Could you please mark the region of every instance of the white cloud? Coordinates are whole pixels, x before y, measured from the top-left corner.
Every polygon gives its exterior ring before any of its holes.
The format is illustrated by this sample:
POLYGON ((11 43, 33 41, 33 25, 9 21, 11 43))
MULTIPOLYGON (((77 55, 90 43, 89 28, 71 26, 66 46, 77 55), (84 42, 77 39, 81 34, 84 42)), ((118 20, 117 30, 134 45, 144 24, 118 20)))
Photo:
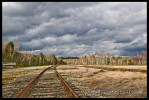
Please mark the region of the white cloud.
POLYGON ((136 52, 138 50, 143 50, 148 47, 146 47, 147 41, 146 37, 147 33, 146 34, 147 26, 146 28, 147 14, 147 2, 89 2, 85 3, 81 2, 37 2, 13 2, 15 3, 9 2, 3 2, 3 11, 2 15, 3 19, 3 29, 2 38, 7 40, 7 41, 11 40, 17 42, 22 46, 28 47, 29 50, 33 48, 38 54, 37 50, 41 51, 45 54, 49 54, 54 53, 58 55, 65 56, 79 56, 87 53, 104 50, 106 52, 110 52, 114 55, 132 54, 132 52, 136 52))

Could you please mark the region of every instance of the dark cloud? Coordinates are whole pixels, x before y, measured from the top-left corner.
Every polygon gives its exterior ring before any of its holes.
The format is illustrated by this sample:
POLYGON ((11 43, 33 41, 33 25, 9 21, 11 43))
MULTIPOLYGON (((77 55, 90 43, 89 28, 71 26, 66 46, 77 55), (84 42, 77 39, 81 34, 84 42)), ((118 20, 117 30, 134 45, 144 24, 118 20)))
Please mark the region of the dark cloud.
POLYGON ((147 6, 146 2, 111 2, 67 2, 3 2, 2 6, 2 39, 8 41, 18 42, 21 46, 20 51, 25 51, 26 52, 38 54, 42 52, 45 54, 56 54, 60 56, 79 56, 85 53, 90 53, 100 51, 110 52, 114 55, 135 55, 136 51, 141 52, 141 50, 146 50, 147 37, 146 39, 147 31, 146 23, 147 19, 147 6))
POLYGON ((116 37, 115 43, 128 43, 132 42, 133 39, 132 38, 130 35, 131 34, 124 33, 126 34, 121 34, 121 33, 115 36, 115 39, 116 37))
POLYGON ((129 56, 136 55, 137 55, 137 52, 141 53, 142 51, 146 51, 147 49, 147 45, 145 44, 143 45, 131 45, 127 47, 126 46, 123 50, 123 54, 124 56, 131 55, 129 56))

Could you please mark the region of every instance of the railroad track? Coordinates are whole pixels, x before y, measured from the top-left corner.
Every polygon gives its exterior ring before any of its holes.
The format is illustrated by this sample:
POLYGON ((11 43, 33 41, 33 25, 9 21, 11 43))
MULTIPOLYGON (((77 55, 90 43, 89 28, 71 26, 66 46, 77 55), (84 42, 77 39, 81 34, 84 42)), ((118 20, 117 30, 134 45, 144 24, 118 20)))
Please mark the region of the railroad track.
POLYGON ((79 97, 72 89, 69 85, 59 74, 56 70, 56 67, 58 66, 51 66, 53 67, 49 67, 45 69, 33 79, 21 90, 15 95, 14 94, 13 98, 53 98, 51 97, 58 98, 79 98, 79 97))

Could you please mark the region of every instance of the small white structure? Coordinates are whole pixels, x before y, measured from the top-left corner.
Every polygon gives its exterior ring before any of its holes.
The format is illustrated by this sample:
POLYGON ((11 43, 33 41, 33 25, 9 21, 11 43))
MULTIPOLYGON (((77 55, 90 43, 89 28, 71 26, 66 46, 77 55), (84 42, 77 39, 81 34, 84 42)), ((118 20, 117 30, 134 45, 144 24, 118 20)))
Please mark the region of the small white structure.
POLYGON ((15 66, 16 64, 17 63, 11 62, 2 62, 2 66, 15 66))

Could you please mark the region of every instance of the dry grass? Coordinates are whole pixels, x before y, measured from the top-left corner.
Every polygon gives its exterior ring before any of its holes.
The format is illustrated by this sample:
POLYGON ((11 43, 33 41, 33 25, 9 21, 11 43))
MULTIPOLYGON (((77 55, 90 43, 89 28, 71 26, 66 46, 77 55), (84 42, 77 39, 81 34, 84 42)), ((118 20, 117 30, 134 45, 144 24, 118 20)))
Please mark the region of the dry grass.
POLYGON ((98 69, 93 68, 89 68, 80 66, 60 66, 58 72, 63 72, 68 73, 77 77, 78 80, 82 80, 90 89, 95 90, 106 90, 115 91, 132 90, 138 90, 138 91, 142 90, 144 92, 142 93, 107 93, 101 93, 101 95, 105 97, 120 98, 146 98, 147 96, 147 75, 148 74, 139 72, 121 71, 110 71, 98 69), (76 69, 69 69, 71 68, 78 68, 76 69))
POLYGON ((90 87, 93 89, 106 90, 114 90, 118 91, 123 90, 143 90, 143 93, 141 94, 124 93, 122 94, 115 93, 114 95, 110 93, 108 94, 103 94, 103 96, 118 97, 125 97, 129 98, 128 97, 132 98, 137 97, 137 98, 142 97, 147 97, 147 75, 145 73, 135 72, 120 72, 114 71, 112 72, 105 72, 102 74, 95 75, 89 79, 84 79, 85 83, 90 87))
POLYGON ((99 68, 97 67, 101 68, 99 67, 112 68, 120 68, 133 69, 142 69, 147 70, 147 65, 116 65, 118 66, 114 65, 115 66, 111 65, 78 65, 81 67, 88 67, 99 68))
POLYGON ((40 66, 35 69, 43 69, 49 67, 51 67, 51 65, 47 65, 49 66, 40 66))

